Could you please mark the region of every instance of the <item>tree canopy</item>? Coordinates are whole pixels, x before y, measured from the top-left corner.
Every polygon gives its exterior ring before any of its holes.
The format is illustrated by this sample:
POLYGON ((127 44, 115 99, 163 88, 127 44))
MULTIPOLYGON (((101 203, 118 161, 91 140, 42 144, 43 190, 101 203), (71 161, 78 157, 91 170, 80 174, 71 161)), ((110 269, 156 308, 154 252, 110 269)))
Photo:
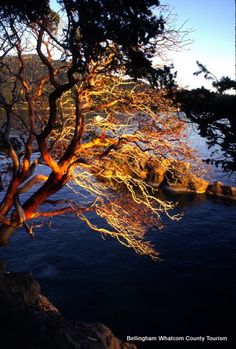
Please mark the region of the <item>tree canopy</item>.
POLYGON ((153 67, 152 60, 165 40, 171 37, 165 33, 165 20, 159 11, 159 1, 112 1, 58 0, 58 14, 51 10, 48 1, 44 2, 45 8, 34 1, 26 1, 15 6, 13 1, 2 2, 0 6, 1 55, 0 62, 0 105, 2 114, 0 140, 3 181, 6 189, 0 205, 0 244, 7 244, 11 236, 21 226, 33 237, 34 221, 70 212, 79 217, 93 230, 116 238, 123 244, 142 254, 148 254, 155 258, 156 252, 150 243, 145 240, 145 232, 151 226, 162 226, 161 217, 163 213, 176 220, 180 217, 170 215, 169 210, 175 206, 171 203, 161 200, 150 185, 150 169, 167 167, 173 175, 178 172, 179 162, 194 160, 193 154, 183 139, 184 124, 176 117, 176 108, 168 97, 167 87, 172 86, 174 77, 166 66, 162 69, 153 67), (66 184, 77 194, 77 201, 50 198, 66 184), (93 221, 94 212, 107 221, 102 227, 96 226, 93 221), (85 203, 83 198, 86 193, 88 198, 85 203))
POLYGON ((197 61, 197 64, 199 68, 194 74, 195 75, 203 74, 206 79, 212 81, 212 86, 216 91, 211 91, 204 88, 204 87, 191 90, 180 89, 176 91, 176 101, 181 104, 181 110, 185 112, 188 118, 198 126, 201 136, 207 138, 207 143, 210 148, 217 146, 219 147, 212 152, 212 156, 206 160, 206 161, 221 167, 226 171, 236 171, 236 120, 235 116, 236 104, 236 96, 232 93, 236 88, 236 81, 228 77, 223 77, 219 79, 204 65, 197 61))

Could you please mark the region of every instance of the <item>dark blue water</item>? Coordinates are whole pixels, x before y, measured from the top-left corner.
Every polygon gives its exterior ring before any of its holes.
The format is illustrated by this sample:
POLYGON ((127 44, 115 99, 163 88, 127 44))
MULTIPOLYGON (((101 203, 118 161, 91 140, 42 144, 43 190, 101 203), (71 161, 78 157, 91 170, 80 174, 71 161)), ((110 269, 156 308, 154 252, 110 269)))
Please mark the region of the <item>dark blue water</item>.
POLYGON ((228 202, 191 195, 184 198, 180 204, 185 213, 184 218, 178 222, 168 221, 164 231, 151 231, 149 237, 155 244, 164 261, 155 263, 147 257, 138 256, 132 251, 121 246, 114 240, 108 239, 104 242, 100 236, 88 230, 84 224, 70 216, 54 220, 56 230, 50 230, 45 228, 37 230, 37 241, 31 241, 22 230, 16 234, 11 243, 1 254, 8 262, 8 269, 16 271, 30 270, 40 282, 44 293, 68 316, 79 320, 102 321, 112 328, 115 334, 124 338, 129 335, 143 336, 174 335, 178 336, 189 335, 201 335, 232 336, 235 328, 235 305, 236 283, 235 273, 236 267, 236 204, 228 202))
MULTIPOLYGON (((228 336, 229 340, 235 340, 236 282, 236 202, 190 194, 171 198, 179 201, 179 210, 185 213, 181 221, 175 222, 165 219, 166 227, 163 231, 150 230, 148 238, 153 241, 162 258, 161 262, 153 262, 150 258, 137 255, 131 250, 121 246, 113 239, 108 238, 104 241, 99 234, 92 232, 81 222, 72 216, 54 218, 53 230, 46 227, 36 230, 36 241, 31 241, 24 231, 18 231, 7 248, 0 251, 1 257, 8 261, 8 271, 31 271, 41 284, 43 293, 65 314, 71 318, 86 321, 99 321, 108 325, 116 335, 126 339, 126 336, 205 336, 228 336)), ((166 348, 161 342, 144 344, 137 342, 138 348, 166 348)), ((229 342, 217 344, 224 348, 228 347, 229 342)), ((70 192, 65 189, 62 196, 70 196, 70 192)), ((185 343, 188 348, 192 347, 189 343, 185 343)))

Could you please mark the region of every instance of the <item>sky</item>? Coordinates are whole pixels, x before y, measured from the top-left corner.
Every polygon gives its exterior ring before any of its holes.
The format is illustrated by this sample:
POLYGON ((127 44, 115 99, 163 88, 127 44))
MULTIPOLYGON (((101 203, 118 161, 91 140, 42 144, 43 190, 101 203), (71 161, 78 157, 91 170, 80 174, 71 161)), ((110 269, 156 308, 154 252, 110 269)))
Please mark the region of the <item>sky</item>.
MULTIPOLYGON (((180 52, 169 52, 169 60, 167 64, 173 62, 174 66, 177 71, 177 81, 180 87, 194 88, 203 86, 207 88, 211 88, 211 82, 206 80, 201 76, 194 76, 193 74, 198 68, 196 62, 197 60, 204 65, 219 79, 224 75, 236 80, 235 71, 235 0, 160 0, 161 4, 170 6, 171 12, 177 16, 176 28, 185 23, 184 29, 190 29, 189 38, 193 42, 180 52)), ((55 0, 51 0, 51 4, 55 6, 55 0)))
POLYGON ((211 83, 200 76, 193 76, 193 72, 198 70, 196 60, 203 64, 219 79, 223 76, 228 76, 235 80, 235 0, 162 0, 161 3, 170 6, 173 13, 177 13, 177 26, 183 24, 186 20, 185 29, 191 28, 193 32, 189 33, 190 39, 194 41, 183 52, 173 52, 169 55, 174 64, 176 70, 178 71, 177 80, 181 87, 185 87, 194 88, 204 86, 210 89, 211 83))

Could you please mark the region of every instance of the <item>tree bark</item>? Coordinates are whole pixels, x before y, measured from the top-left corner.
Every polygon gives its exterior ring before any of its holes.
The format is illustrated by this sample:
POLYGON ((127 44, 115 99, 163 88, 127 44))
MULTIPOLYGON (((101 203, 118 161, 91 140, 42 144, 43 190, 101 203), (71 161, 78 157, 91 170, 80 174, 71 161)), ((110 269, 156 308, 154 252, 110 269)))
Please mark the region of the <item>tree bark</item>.
POLYGON ((17 228, 16 226, 12 226, 4 224, 0 225, 0 246, 6 246, 8 244, 9 240, 17 228))

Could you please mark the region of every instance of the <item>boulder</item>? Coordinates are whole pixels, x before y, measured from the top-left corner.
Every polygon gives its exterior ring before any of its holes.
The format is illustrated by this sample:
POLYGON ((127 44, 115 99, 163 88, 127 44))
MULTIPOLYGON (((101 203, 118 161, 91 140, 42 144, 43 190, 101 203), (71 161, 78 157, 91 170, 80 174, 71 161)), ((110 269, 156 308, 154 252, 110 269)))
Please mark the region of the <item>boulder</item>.
POLYGON ((5 284, 11 292, 13 294, 18 294, 22 296, 23 298, 25 303, 30 304, 31 304, 37 301, 40 293, 40 284, 33 278, 31 273, 25 272, 20 272, 16 273, 3 273, 2 278, 5 284))
POLYGON ((176 165, 174 169, 171 169, 166 173, 168 186, 174 191, 179 192, 186 192, 205 193, 208 187, 209 183, 209 182, 197 176, 190 172, 190 164, 187 163, 187 164, 180 162, 180 166, 176 165))
POLYGON ((167 186, 174 191, 178 192, 193 191, 193 190, 189 188, 189 183, 191 179, 189 168, 190 164, 189 163, 185 163, 181 161, 176 161, 171 164, 171 165, 166 173, 166 178, 167 186))
POLYGON ((170 161, 168 159, 164 159, 161 161, 153 161, 153 163, 150 162, 150 161, 146 164, 145 168, 147 169, 148 173, 145 179, 146 179, 147 183, 152 186, 156 188, 157 188, 164 182, 166 174, 168 170, 170 165, 170 161))
POLYGON ((207 193, 211 195, 219 196, 232 199, 235 200, 236 198, 236 187, 234 187, 228 186, 223 183, 219 181, 217 181, 212 184, 209 184, 208 188, 207 189, 207 193))
POLYGON ((188 189, 192 190, 197 193, 205 193, 208 187, 209 183, 209 182, 205 180, 194 175, 189 175, 188 189))
POLYGON ((186 193, 208 194, 228 198, 235 200, 236 198, 236 187, 230 187, 221 182, 215 182, 211 184, 206 180, 197 176, 191 172, 191 168, 190 163, 181 161, 166 159, 158 160, 152 157, 145 157, 142 159, 138 159, 129 164, 125 159, 119 163, 115 163, 111 160, 105 159, 101 167, 98 168, 96 174, 98 179, 105 181, 109 180, 111 181, 115 181, 117 177, 123 176, 124 177, 138 178, 154 188, 158 188, 161 186, 165 187, 167 190, 175 192, 186 193))
POLYGON ((231 187, 232 192, 231 197, 231 198, 236 199, 236 187, 231 187))
POLYGON ((0 280, 0 349, 7 349, 19 348, 30 349, 127 349, 137 349, 135 345, 116 338, 108 327, 100 323, 85 323, 66 319, 52 303, 45 297, 39 293, 40 287, 37 281, 35 281, 30 273, 8 273, 4 272, 4 263, 1 263, 0 280))

